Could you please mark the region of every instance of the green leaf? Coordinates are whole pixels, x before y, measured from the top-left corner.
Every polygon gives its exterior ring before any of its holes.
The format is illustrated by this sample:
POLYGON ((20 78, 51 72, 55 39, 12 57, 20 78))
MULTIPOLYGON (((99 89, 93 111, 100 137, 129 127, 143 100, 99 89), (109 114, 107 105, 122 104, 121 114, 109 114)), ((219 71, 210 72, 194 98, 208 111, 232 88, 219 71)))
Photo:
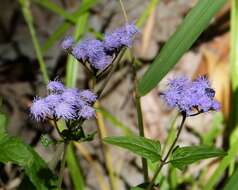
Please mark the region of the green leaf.
POLYGON ((146 159, 148 159, 152 161, 153 162, 159 161, 161 158, 160 152, 161 150, 161 146, 159 142, 160 141, 156 141, 142 137, 136 136, 119 136, 117 137, 108 137, 104 138, 104 142, 111 144, 127 149, 140 156, 146 159))
POLYGON ((129 190, 144 190, 144 188, 137 187, 133 187, 129 190))
POLYGON ((44 7, 50 10, 63 17, 66 19, 67 19, 72 22, 75 23, 77 22, 77 19, 71 14, 66 11, 62 8, 57 5, 51 1, 47 0, 35 0, 33 1, 44 7))
POLYGON ((172 160, 170 161, 174 167, 181 169, 185 168, 183 167, 185 166, 193 163, 200 160, 215 157, 221 157, 227 155, 227 153, 220 149, 214 147, 203 145, 199 146, 190 146, 178 148, 173 152, 172 156, 172 160))
POLYGON ((0 113, 0 134, 3 133, 7 132, 6 131, 7 121, 7 117, 3 114, 0 113))
POLYGON ((208 0, 200 0, 197 4, 188 14, 185 18, 183 22, 171 38, 170 38, 152 64, 139 82, 138 91, 141 96, 145 95, 156 86, 161 79, 168 73, 186 51, 191 47, 194 42, 199 36, 201 33, 207 26, 212 18, 221 7, 225 4, 226 0, 218 0, 214 1, 208 0))
POLYGON ((228 182, 223 189, 224 190, 237 190, 238 188, 238 179, 237 181, 238 177, 238 169, 236 169, 236 170, 231 177, 228 182))
POLYGON ((29 146, 23 143, 21 140, 14 137, 11 137, 6 134, 2 133, 1 135, 0 133, 0 162, 6 163, 8 162, 12 162, 24 168, 26 173, 30 180, 35 186, 37 190, 43 190, 54 189, 54 188, 56 184, 56 179, 52 172, 48 169, 46 164, 42 158, 29 146))

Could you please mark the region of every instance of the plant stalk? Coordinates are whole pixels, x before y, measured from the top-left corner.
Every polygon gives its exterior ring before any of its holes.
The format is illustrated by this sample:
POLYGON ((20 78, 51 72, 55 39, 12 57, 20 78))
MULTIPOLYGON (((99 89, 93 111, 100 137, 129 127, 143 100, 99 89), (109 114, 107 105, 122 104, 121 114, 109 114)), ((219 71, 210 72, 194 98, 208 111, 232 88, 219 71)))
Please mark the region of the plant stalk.
MULTIPOLYGON (((137 118, 139 131, 139 135, 142 137, 144 137, 144 129, 143 120, 143 116, 141 108, 140 96, 136 95, 138 94, 136 92, 135 104, 136 102, 137 118)), ((143 168, 144 181, 147 182, 149 181, 148 171, 148 167, 147 160, 144 158, 142 158, 142 170, 143 168)))
MULTIPOLYGON (((105 162, 106 167, 109 174, 109 182, 111 190, 116 190, 116 180, 114 174, 112 160, 110 152, 107 146, 103 144, 103 137, 104 139, 107 135, 107 132, 103 118, 102 114, 100 112, 96 112, 96 121, 98 126, 98 130, 100 142, 100 144, 102 151, 105 162)), ((95 107, 100 107, 100 104, 98 100, 95 104, 97 106, 95 107)))
POLYGON ((165 159, 162 159, 155 172, 151 181, 148 186, 146 190, 151 190, 158 175, 161 170, 166 163, 167 165, 167 160, 169 157, 175 146, 178 139, 180 135, 186 119, 186 114, 182 113, 182 120, 180 125, 178 129, 178 131, 176 137, 173 142, 164 158, 165 159))
POLYGON ((58 190, 61 190, 61 188, 63 180, 65 166, 66 160, 66 153, 68 142, 66 142, 65 141, 64 146, 63 154, 60 166, 60 171, 58 183, 58 190))
POLYGON ((115 71, 123 56, 126 50, 126 48, 123 48, 115 60, 112 64, 113 64, 110 72, 104 82, 102 86, 96 93, 98 95, 98 99, 100 97, 102 93, 105 88, 107 83, 108 83, 115 71))

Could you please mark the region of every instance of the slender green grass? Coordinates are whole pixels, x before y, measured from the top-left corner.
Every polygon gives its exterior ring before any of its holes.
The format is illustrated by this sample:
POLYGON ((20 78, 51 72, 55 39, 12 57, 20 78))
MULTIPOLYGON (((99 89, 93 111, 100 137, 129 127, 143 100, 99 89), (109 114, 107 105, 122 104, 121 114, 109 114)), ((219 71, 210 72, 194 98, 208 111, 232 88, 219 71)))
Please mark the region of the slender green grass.
POLYGON ((237 181, 238 177, 238 169, 236 169, 236 170, 229 180, 228 182, 223 189, 224 190, 237 190, 238 188, 238 179, 237 181))
MULTIPOLYGON (((231 76, 231 80, 232 92, 231 96, 232 100, 231 108, 230 121, 228 130, 230 131, 234 131, 230 136, 230 147, 235 142, 238 137, 238 0, 232 0, 231 7, 231 37, 230 42, 231 46, 230 53, 231 76)), ((233 172, 235 167, 235 158, 230 162, 229 172, 230 176, 233 172)))
POLYGON ((153 11, 155 9, 159 2, 159 0, 151 0, 149 4, 142 14, 138 20, 136 24, 137 26, 137 27, 141 28, 142 26, 145 22, 149 16, 153 11))
POLYGON ((166 43, 160 53, 153 62, 148 69, 142 78, 139 82, 138 89, 140 96, 144 96, 157 85, 160 81, 173 67, 181 57, 192 45, 202 32, 207 26, 210 22, 213 17, 220 9, 226 2, 226 0, 218 0, 214 1, 208 0, 202 0, 197 2, 197 4, 188 14, 183 21, 183 22, 174 34, 166 43))
POLYGON ((42 51, 37 38, 36 35, 36 33, 33 24, 33 18, 31 14, 30 7, 30 1, 28 0, 19 0, 19 2, 21 6, 24 17, 29 29, 31 36, 34 47, 36 53, 37 59, 39 63, 40 69, 42 73, 45 84, 47 84, 49 80, 48 73, 47 75, 46 65, 44 61, 42 51))
MULTIPOLYGON (((77 60, 75 59, 70 55, 68 58, 67 62, 66 75, 66 86, 70 87, 74 87, 76 86, 76 82, 78 73, 78 64, 79 64, 77 60)), ((78 22, 76 26, 74 37, 77 42, 83 35, 86 32, 87 28, 88 19, 89 13, 85 13, 85 14, 81 16, 78 18, 78 22)))
MULTIPOLYGON (((45 52, 55 44, 58 40, 63 38, 63 37, 70 27, 71 26, 76 24, 77 22, 75 23, 69 22, 66 20, 64 20, 62 24, 52 33, 45 43, 42 49, 43 49, 43 52, 45 52)), ((72 17, 76 18, 77 21, 78 19, 78 18, 87 12, 92 6, 96 4, 97 0, 92 0, 90 1, 83 1, 78 9, 72 15, 72 17)))
POLYGON ((52 11, 69 21, 73 23, 77 23, 77 18, 73 16, 73 15, 69 13, 62 8, 57 5, 51 1, 49 0, 32 0, 36 3, 52 11))
POLYGON ((228 152, 228 155, 223 158, 218 167, 214 172, 212 176, 209 178, 207 183, 203 189, 204 190, 212 190, 224 173, 224 172, 238 152, 238 139, 233 143, 228 152))
POLYGON ((97 108, 100 113, 101 111, 101 113, 105 119, 106 119, 113 124, 113 126, 122 130, 124 134, 125 135, 129 136, 130 135, 135 135, 135 133, 127 126, 119 120, 117 118, 104 108, 100 107, 101 108, 97 108))
POLYGON ((68 167, 71 178, 74 185, 74 189, 77 190, 84 190, 85 188, 84 180, 80 166, 78 162, 78 160, 75 154, 74 147, 74 146, 72 142, 68 145, 67 150, 66 159, 67 163, 67 167, 68 167))
MULTIPOLYGON (((84 188, 84 183, 81 171, 79 166, 77 162, 78 162, 74 152, 73 144, 71 142, 68 147, 68 152, 66 156, 66 159, 69 170, 70 175, 72 180, 73 180, 74 186, 76 190, 83 190, 84 188), (78 180, 79 177, 82 180, 78 180)), ((67 62, 66 73, 66 80, 65 82, 67 87, 75 87, 78 73, 78 65, 79 63, 70 55, 68 58, 67 62)), ((87 26, 89 13, 87 12, 85 13, 79 17, 76 26, 74 36, 75 40, 78 41, 83 35, 87 30, 87 26)), ((90 0, 86 0, 83 2, 87 1, 88 2, 90 0)))
POLYGON ((62 37, 70 27, 72 25, 68 22, 66 22, 64 23, 57 28, 51 36, 50 34, 50 36, 44 44, 42 48, 43 53, 47 52, 47 50, 53 46, 61 37, 62 39, 62 37))

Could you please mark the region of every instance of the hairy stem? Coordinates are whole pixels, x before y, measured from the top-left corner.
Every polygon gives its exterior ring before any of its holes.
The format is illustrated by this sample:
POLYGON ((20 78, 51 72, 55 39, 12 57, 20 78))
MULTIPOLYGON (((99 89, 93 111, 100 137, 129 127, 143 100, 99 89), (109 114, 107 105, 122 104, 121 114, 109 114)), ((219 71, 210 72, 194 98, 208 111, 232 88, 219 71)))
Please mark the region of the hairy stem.
POLYGON ((66 160, 66 153, 68 142, 66 142, 65 141, 64 146, 63 154, 60 166, 60 171, 58 183, 58 190, 61 190, 61 186, 63 181, 64 172, 66 160))
POLYGON ((178 131, 176 137, 173 142, 164 158, 165 159, 162 159, 155 172, 151 181, 148 186, 146 190, 151 190, 157 177, 159 173, 165 164, 166 165, 168 163, 167 160, 169 157, 174 148, 179 137, 185 122, 186 118, 186 114, 182 113, 182 120, 180 125, 178 129, 178 131))
MULTIPOLYGON (((140 97, 136 94, 136 99, 135 103, 136 102, 137 118, 138 122, 139 134, 141 137, 144 137, 144 132, 143 117, 141 107, 140 97)), ((148 167, 147 160, 144 158, 142 158, 142 167, 143 171, 144 179, 145 182, 149 181, 148 172, 148 167)))

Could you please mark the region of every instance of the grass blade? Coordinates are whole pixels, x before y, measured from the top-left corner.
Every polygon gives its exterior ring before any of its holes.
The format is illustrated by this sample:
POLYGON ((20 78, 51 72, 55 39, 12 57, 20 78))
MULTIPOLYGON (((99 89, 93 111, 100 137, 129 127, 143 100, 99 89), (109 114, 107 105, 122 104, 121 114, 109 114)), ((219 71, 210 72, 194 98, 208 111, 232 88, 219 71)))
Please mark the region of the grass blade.
POLYGON ((136 24, 138 28, 141 28, 142 26, 149 16, 153 11, 156 7, 159 2, 159 0, 151 0, 149 4, 142 14, 138 20, 136 24))
POLYGON ((226 0, 218 0, 214 1, 208 0, 200 0, 197 4, 189 13, 185 18, 182 24, 174 34, 168 41, 163 48, 160 53, 146 72, 142 78, 139 82, 138 90, 141 96, 145 95, 157 85, 157 84, 168 72, 177 62, 186 51, 191 47, 194 42, 199 36, 201 33, 207 26, 212 18, 221 7, 225 4, 226 0))
POLYGON ((99 112, 103 115, 103 117, 109 121, 116 127, 122 130, 124 134, 125 135, 129 136, 131 135, 135 135, 135 134, 129 127, 125 125, 120 121, 117 118, 104 108, 100 107, 101 108, 97 108, 99 112))
MULTIPOLYGON (((84 188, 84 182, 80 168, 75 155, 74 150, 73 144, 70 143, 68 147, 68 152, 66 156, 67 164, 69 169, 70 175, 74 184, 75 190, 83 190, 84 188)), ((76 85, 78 66, 79 63, 71 56, 68 57, 66 72, 66 86, 71 87, 75 87, 76 85)), ((88 19, 89 13, 87 12, 78 18, 78 20, 76 26, 74 37, 77 41, 85 32, 87 27, 86 27, 88 19)), ((83 3, 87 3, 91 0, 84 0, 83 3)))
POLYGON ((66 22, 64 23, 58 27, 52 35, 50 35, 50 36, 42 48, 43 53, 44 53, 51 47, 61 38, 62 38, 62 37, 69 28, 71 25, 70 23, 66 22))
POLYGON ((19 2, 21 6, 23 14, 29 29, 31 36, 34 47, 36 53, 37 59, 39 63, 41 72, 42 72, 43 77, 45 84, 47 84, 49 80, 49 79, 46 68, 42 53, 38 40, 36 36, 35 30, 33 24, 33 18, 30 11, 30 1, 28 0, 19 0, 19 2))
POLYGON ((238 144, 238 140, 235 140, 237 141, 233 143, 228 152, 228 155, 224 157, 217 168, 214 172, 212 176, 208 179, 208 182, 203 189, 204 190, 212 190, 216 184, 223 174, 225 170, 229 165, 230 163, 238 152, 238 148, 237 150, 238 144))
POLYGON ((224 190, 237 190, 238 188, 238 179, 237 181, 238 177, 238 170, 237 168, 235 172, 229 180, 228 182, 223 189, 224 190))
POLYGON ((71 178, 74 185, 74 189, 77 190, 83 190, 85 189, 84 178, 83 178, 81 170, 79 165, 78 162, 77 158, 74 151, 74 147, 72 143, 70 143, 67 148, 67 152, 66 156, 67 166, 68 167, 71 178))
MULTIPOLYGON (((76 24, 74 23, 67 22, 66 19, 50 36, 48 40, 45 43, 42 49, 43 49, 43 52, 45 52, 57 42, 58 40, 63 38, 63 36, 68 29, 69 29, 72 24, 76 24)), ((72 14, 73 17, 77 19, 88 11, 92 6, 96 4, 97 0, 93 0, 89 1, 89 0, 87 1, 83 1, 80 5, 79 9, 72 14)))
MULTIPOLYGON (((78 64, 79 64, 77 60, 70 55, 68 58, 67 62, 66 75, 66 86, 70 87, 74 87, 76 84, 78 68, 78 64)), ((76 40, 77 41, 80 39, 85 32, 87 27, 88 18, 89 14, 87 13, 86 13, 78 18, 78 23, 77 23, 74 37, 76 40)))
POLYGON ((50 10, 63 17, 69 21, 75 23, 77 22, 77 19, 71 14, 66 11, 62 8, 48 0, 35 0, 33 1, 44 7, 50 10))
MULTIPOLYGON (((237 21, 238 17, 238 0, 232 0, 231 7, 231 37, 230 41, 231 47, 230 55, 231 75, 231 80, 232 92, 231 99, 232 97, 231 103, 232 101, 231 107, 230 122, 228 128, 228 133, 232 132, 230 131, 234 131, 230 136, 230 145, 231 147, 235 140, 236 142, 238 131, 238 81, 238 25, 237 21)), ((230 176, 232 174, 235 166, 235 158, 230 163, 229 172, 230 176)))

